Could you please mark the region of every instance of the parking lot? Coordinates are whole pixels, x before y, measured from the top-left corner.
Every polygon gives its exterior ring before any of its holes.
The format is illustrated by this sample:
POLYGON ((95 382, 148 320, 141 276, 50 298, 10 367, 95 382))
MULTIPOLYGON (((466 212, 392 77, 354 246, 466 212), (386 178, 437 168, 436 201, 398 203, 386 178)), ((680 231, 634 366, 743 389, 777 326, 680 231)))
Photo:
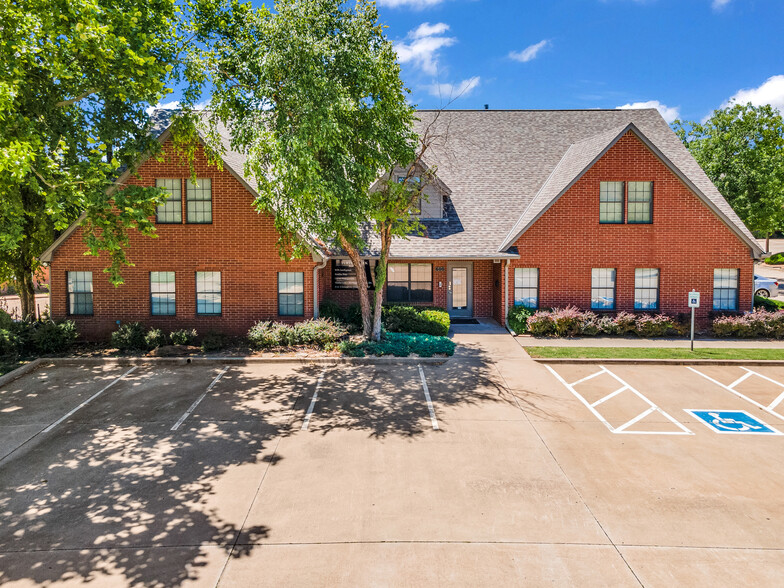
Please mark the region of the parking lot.
POLYGON ((325 364, 313 363, 143 363, 139 365, 46 365, 0 389, 0 585, 292 585, 551 584, 568 586, 777 585, 784 572, 784 451, 784 366, 543 365, 521 357, 520 347, 492 335, 463 347, 459 355, 445 362, 325 364))

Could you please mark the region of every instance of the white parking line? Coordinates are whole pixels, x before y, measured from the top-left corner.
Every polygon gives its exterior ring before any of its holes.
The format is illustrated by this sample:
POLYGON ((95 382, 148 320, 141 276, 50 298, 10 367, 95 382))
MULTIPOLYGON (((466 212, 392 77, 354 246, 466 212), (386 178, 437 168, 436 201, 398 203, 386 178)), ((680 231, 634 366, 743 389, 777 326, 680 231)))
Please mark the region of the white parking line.
POLYGON ((213 380, 206 390, 189 408, 171 428, 172 431, 176 431, 193 412, 199 404, 214 387, 228 370, 230 366, 225 366, 213 380))
POLYGON ((784 388, 784 384, 758 373, 744 367, 740 368, 747 372, 744 376, 735 381, 731 385, 726 385, 691 367, 687 366, 689 370, 699 375, 724 389, 764 410, 780 419, 784 419, 784 415, 772 410, 784 400, 784 390, 771 404, 764 405, 736 390, 735 387, 742 382, 753 375, 757 376, 772 383, 784 388))
POLYGON ((122 380, 131 373, 136 370, 138 366, 132 367, 123 374, 114 380, 89 398, 70 411, 62 417, 44 429, 41 433, 45 433, 50 431, 69 418, 78 411, 98 397, 115 384, 122 380))
POLYGON ((421 363, 418 367, 424 392, 425 397, 427 405, 430 415, 432 427, 434 430, 438 430, 439 428, 431 398, 422 366, 421 367, 421 363))
POLYGON ((309 424, 316 402, 318 398, 318 393, 323 381, 324 376, 326 372, 326 368, 323 369, 319 376, 317 381, 315 390, 310 404, 307 410, 306 415, 301 428, 302 431, 307 431, 309 424))
POLYGON ((602 369, 597 372, 570 384, 549 365, 544 366, 601 422, 614 434, 628 434, 691 435, 695 434, 652 402, 628 383, 604 366, 598 366, 602 369), (617 427, 613 427, 601 414, 595 407, 626 390, 632 392, 650 407, 625 423, 617 427), (608 374, 623 386, 590 404, 574 387, 604 373, 608 374), (629 431, 628 428, 645 418, 653 412, 658 412, 679 428, 681 431, 629 431))

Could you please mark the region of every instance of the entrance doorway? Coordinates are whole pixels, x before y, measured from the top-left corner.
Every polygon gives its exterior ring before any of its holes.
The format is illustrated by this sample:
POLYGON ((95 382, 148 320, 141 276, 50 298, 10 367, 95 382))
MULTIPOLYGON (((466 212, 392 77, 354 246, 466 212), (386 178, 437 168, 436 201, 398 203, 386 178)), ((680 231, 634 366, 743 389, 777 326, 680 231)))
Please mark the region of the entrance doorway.
POLYGON ((447 309, 451 317, 473 317, 473 262, 449 262, 447 265, 447 309))

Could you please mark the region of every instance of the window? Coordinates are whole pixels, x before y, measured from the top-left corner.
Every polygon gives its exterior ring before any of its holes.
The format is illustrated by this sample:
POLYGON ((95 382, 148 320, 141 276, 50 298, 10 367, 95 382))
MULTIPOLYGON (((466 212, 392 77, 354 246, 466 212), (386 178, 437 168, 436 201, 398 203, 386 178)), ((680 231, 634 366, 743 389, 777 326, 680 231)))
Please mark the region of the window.
POLYGON ((713 310, 727 310, 734 311, 738 310, 738 287, 739 269, 714 269, 713 300, 713 310))
POLYGON ((403 264, 399 263, 389 264, 387 292, 387 298, 389 302, 432 302, 433 298, 432 283, 432 265, 420 263, 403 264))
POLYGON ((278 272, 278 314, 281 316, 304 316, 304 272, 278 272))
POLYGON ((594 268, 592 271, 591 296, 591 308, 601 310, 614 310, 615 304, 616 270, 607 268, 594 268))
POLYGON ((222 312, 221 279, 221 272, 196 272, 196 311, 198 315, 218 315, 222 312))
POLYGON ((600 182, 600 223, 607 224, 612 224, 623 223, 623 210, 624 182, 600 182))
POLYGON ((659 270, 648 268, 637 268, 635 271, 635 297, 634 308, 637 310, 654 310, 658 309, 659 301, 659 270))
POLYGON ((538 268, 515 268, 514 273, 514 304, 534 309, 538 307, 538 282, 539 272, 538 268))
POLYGON ((75 271, 77 272, 67 272, 67 285, 69 297, 69 314, 74 315, 93 315, 93 293, 92 272, 75 271))
POLYGON ((627 223, 636 224, 652 223, 652 191, 653 183, 648 181, 644 182, 634 181, 636 182, 628 182, 627 207, 627 223))
POLYGON ((190 179, 186 180, 187 188, 187 223, 206 224, 212 223, 212 210, 211 179, 207 178, 197 179, 196 184, 190 179))
POLYGON ((167 200, 156 208, 156 222, 160 224, 182 223, 181 179, 156 179, 156 187, 161 188, 169 193, 167 200))
POLYGON ((175 315, 175 272, 150 272, 151 315, 175 315))
MULTIPOLYGON (((331 282, 333 290, 357 290, 356 272, 351 260, 346 260, 336 259, 332 261, 332 278, 331 282)), ((364 260, 364 272, 368 289, 375 289, 375 269, 377 264, 377 260, 364 260)))

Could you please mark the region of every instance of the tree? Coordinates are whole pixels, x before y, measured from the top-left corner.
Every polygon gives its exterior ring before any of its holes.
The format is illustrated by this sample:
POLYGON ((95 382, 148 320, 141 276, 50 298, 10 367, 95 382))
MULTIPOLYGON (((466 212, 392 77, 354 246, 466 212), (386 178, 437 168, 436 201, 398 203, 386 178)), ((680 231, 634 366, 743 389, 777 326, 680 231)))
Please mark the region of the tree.
POLYGON ((112 185, 122 169, 136 166, 144 153, 155 153, 159 146, 150 132, 150 118, 146 110, 167 95, 167 83, 176 78, 181 55, 180 13, 176 0, 16 0, 0 4, 0 189, 3 205, 0 209, 0 282, 14 281, 19 292, 24 317, 32 313, 34 306, 33 276, 40 267, 36 257, 81 213, 87 213, 84 227, 89 253, 108 252, 111 260, 110 277, 114 283, 121 283, 120 266, 129 262, 124 253, 128 230, 133 227, 150 236, 155 230, 149 219, 164 196, 159 189, 128 186, 117 191, 112 185))
POLYGON ((359 0, 352 7, 339 0, 277 0, 273 11, 235 4, 200 30, 202 42, 211 48, 203 57, 214 89, 210 105, 213 145, 218 145, 215 125, 222 120, 232 133, 232 148, 247 155, 246 170, 258 183, 257 207, 274 213, 276 227, 281 235, 280 250, 285 258, 303 253, 309 240, 344 249, 356 269, 365 337, 380 339, 381 301, 391 241, 395 237, 405 237, 418 227, 410 213, 425 183, 410 181, 416 174, 426 181, 427 171, 422 169, 423 143, 413 130, 415 111, 408 101, 393 45, 384 35, 373 1, 359 0), (375 308, 364 280, 363 255, 377 253, 375 308), (406 169, 406 180, 400 183, 388 180, 397 165, 406 169))
POLYGON ((709 177, 750 230, 762 233, 769 239, 771 233, 784 227, 784 121, 781 114, 769 105, 759 106, 735 104, 715 111, 705 123, 675 121, 674 126, 676 132, 709 177))

